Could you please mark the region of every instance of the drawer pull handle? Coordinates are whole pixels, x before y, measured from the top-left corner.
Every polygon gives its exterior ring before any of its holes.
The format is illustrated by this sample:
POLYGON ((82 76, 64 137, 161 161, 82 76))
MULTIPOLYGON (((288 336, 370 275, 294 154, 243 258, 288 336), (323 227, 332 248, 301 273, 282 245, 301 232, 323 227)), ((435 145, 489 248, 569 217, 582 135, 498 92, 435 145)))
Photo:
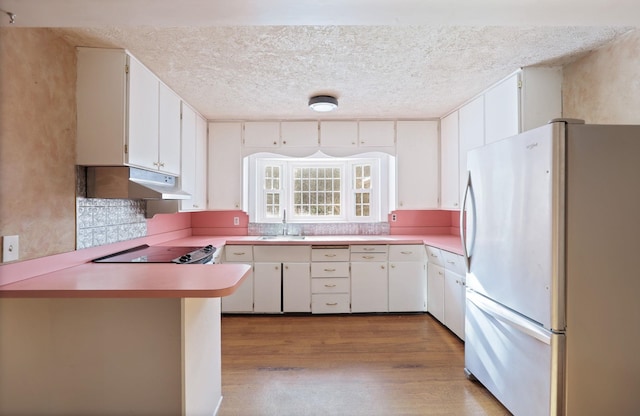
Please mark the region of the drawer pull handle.
POLYGON ((335 272, 336 270, 335 268, 329 269, 330 268, 325 268, 324 271, 329 272, 335 272))
POLYGON ((326 257, 335 257, 336 255, 337 254, 333 254, 330 253, 328 254, 323 255, 326 257))
POLYGON ((246 253, 244 252, 234 252, 233 255, 243 255, 246 253))
POLYGON ((401 254, 408 255, 412 254, 414 252, 410 251, 401 251, 401 254))
POLYGON ((455 264, 455 262, 453 261, 449 261, 451 260, 447 261, 447 263, 451 264, 455 264))
POLYGON ((373 251, 376 249, 371 247, 370 247, 366 247, 362 249, 365 251, 373 251))
POLYGON ((325 284, 324 286, 327 288, 331 288, 336 287, 336 284, 325 284))
POLYGON ((362 258, 367 259, 373 259, 376 257, 372 256, 362 256, 362 258))
POLYGON ((327 301, 326 306, 337 306, 338 304, 337 302, 329 303, 327 301))

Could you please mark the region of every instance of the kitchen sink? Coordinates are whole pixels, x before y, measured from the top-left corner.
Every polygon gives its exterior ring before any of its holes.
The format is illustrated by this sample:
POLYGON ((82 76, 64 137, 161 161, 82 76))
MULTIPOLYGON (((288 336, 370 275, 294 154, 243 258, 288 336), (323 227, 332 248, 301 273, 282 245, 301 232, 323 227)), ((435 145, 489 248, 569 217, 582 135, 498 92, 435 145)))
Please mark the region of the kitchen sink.
POLYGON ((293 240, 304 240, 306 236, 282 235, 269 235, 265 236, 262 236, 258 239, 263 240, 278 240, 282 241, 293 240))

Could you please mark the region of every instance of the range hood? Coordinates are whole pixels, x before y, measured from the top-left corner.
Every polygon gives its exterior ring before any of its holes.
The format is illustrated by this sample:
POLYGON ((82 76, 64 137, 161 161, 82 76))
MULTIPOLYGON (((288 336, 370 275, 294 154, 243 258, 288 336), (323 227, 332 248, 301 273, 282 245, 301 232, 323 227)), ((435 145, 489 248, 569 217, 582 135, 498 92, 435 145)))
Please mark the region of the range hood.
POLYGON ((87 167, 87 197, 92 198, 121 199, 173 200, 191 199, 191 195, 181 190, 176 177, 169 175, 126 166, 104 166, 98 167, 87 167))

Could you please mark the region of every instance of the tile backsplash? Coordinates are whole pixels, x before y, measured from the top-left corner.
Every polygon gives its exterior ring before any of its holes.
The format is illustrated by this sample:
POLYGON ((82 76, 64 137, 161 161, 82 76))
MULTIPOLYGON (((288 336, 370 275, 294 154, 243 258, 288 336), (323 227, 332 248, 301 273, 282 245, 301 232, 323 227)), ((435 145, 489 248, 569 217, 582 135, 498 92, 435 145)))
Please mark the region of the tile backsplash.
POLYGON ((142 200, 114 199, 86 198, 86 167, 76 167, 76 248, 80 249, 98 246, 147 236, 147 222, 145 216, 146 203, 142 200))
MULTIPOLYGON (((293 223, 287 224, 285 232, 290 235, 382 235, 389 234, 389 223, 383 222, 378 223, 293 223)), ((282 234, 284 227, 282 223, 248 223, 248 235, 273 235, 282 234)))

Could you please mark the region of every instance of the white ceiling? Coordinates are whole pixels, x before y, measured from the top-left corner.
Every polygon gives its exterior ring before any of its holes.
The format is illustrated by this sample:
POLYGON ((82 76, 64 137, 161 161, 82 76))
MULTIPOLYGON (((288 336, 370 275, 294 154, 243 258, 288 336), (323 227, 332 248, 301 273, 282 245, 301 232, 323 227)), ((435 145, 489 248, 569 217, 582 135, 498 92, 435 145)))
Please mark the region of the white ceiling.
POLYGON ((564 64, 640 25, 640 3, 636 0, 404 0, 181 0, 0 0, 0 10, 16 14, 16 23, 10 26, 8 16, 0 16, 0 27, 54 27, 74 45, 120 47, 129 50, 206 117, 212 119, 411 118, 426 118, 442 116, 489 85, 522 66, 545 64, 564 64), (340 102, 338 111, 320 116, 306 108, 307 98, 318 93, 335 94, 340 102))

